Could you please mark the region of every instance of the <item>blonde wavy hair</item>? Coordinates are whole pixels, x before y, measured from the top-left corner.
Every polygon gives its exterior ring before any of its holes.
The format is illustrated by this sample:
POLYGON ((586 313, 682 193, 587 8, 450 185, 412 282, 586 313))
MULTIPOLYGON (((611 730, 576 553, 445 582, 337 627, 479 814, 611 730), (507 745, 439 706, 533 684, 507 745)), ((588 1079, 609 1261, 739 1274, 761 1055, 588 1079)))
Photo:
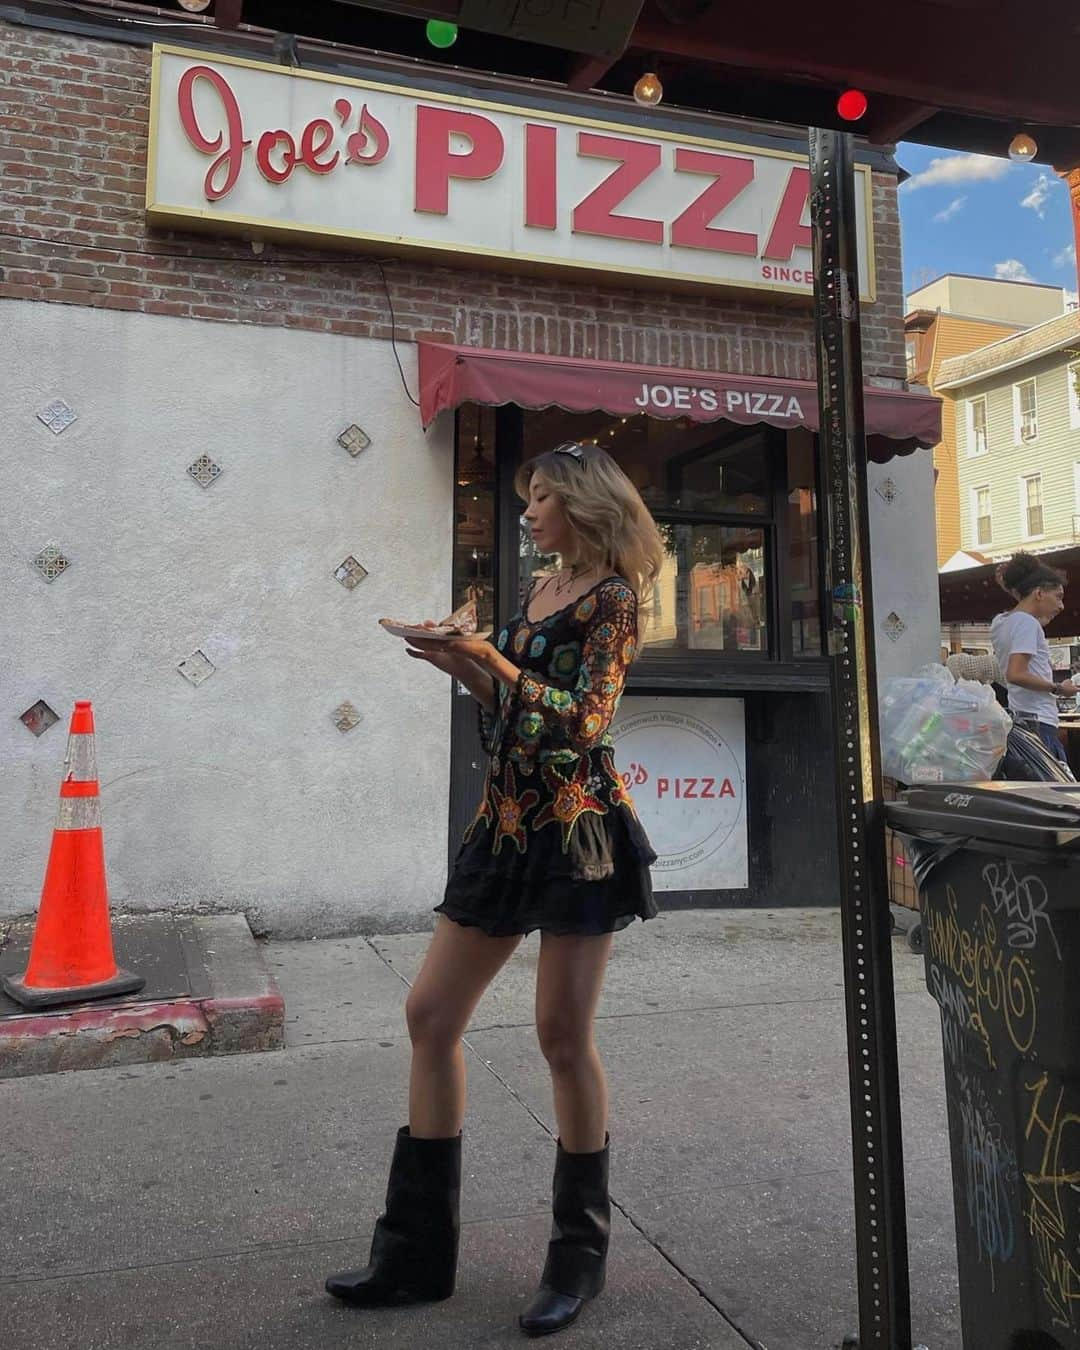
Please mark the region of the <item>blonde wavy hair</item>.
POLYGON ((604 568, 623 577, 635 592, 643 614, 652 596, 664 558, 664 545, 657 526, 635 485, 609 454, 599 447, 565 442, 522 463, 515 475, 514 492, 527 501, 530 484, 535 475, 557 498, 578 539, 577 563, 604 568))

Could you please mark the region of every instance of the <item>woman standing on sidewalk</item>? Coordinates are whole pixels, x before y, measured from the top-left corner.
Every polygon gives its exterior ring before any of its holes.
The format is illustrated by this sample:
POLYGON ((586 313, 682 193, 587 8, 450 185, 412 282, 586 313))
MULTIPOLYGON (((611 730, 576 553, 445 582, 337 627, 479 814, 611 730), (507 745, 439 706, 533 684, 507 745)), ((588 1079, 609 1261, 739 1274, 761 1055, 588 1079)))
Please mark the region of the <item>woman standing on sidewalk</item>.
POLYGON ((567 442, 521 466, 515 482, 538 551, 560 557, 559 571, 533 584, 523 606, 493 643, 477 638, 414 643, 408 655, 427 661, 468 687, 480 705, 482 732, 490 760, 482 798, 451 872, 430 947, 405 1005, 412 1050, 408 1126, 398 1131, 384 1214, 377 1220, 368 1267, 330 1277, 326 1289, 346 1302, 367 1307, 444 1299, 454 1292, 466 1068, 460 1039, 485 989, 527 932, 540 929, 535 1026, 550 1071, 558 1127, 553 1188, 553 1229, 539 1289, 518 1320, 527 1336, 555 1332, 570 1324, 603 1286, 610 1223, 606 1081, 591 1029, 614 931, 657 914, 648 870, 655 857, 613 762, 609 728, 640 639, 639 603, 653 588, 664 554, 659 532, 635 487, 609 455, 597 448, 567 442))
POLYGON ((1007 684, 1009 708, 1016 724, 1033 731, 1056 758, 1064 762, 1067 758, 1058 732, 1059 718, 1057 697, 1075 694, 1078 688, 1070 681, 1054 683, 1049 646, 1043 629, 1063 610, 1064 576, 1029 554, 1021 552, 997 571, 998 583, 1019 602, 1014 609, 995 617, 990 628, 996 660, 1007 684))

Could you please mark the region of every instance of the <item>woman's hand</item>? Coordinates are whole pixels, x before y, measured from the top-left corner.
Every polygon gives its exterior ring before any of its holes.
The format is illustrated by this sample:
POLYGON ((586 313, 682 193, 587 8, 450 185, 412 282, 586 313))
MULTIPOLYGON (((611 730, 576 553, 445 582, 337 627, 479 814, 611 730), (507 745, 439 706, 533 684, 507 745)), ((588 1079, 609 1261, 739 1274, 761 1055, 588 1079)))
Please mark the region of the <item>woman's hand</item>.
MULTIPOLYGON (((416 649, 409 654, 428 653, 441 654, 484 666, 488 663, 489 654, 494 650, 486 639, 478 637, 460 637, 449 640, 437 638, 427 640, 417 636, 411 636, 408 640, 410 647, 416 649)), ((425 621, 424 627, 435 626, 429 621, 425 621)))
POLYGON ((465 660, 446 643, 435 640, 429 642, 411 638, 405 654, 412 658, 426 661, 453 678, 461 679, 472 664, 465 660))

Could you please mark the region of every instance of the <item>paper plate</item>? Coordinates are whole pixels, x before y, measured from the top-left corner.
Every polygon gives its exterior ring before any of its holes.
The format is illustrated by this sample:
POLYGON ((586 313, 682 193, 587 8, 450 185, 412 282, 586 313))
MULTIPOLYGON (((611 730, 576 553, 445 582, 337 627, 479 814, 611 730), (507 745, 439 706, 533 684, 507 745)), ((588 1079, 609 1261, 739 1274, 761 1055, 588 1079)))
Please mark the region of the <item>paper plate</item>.
POLYGON ((452 643, 474 635, 455 634, 449 635, 435 632, 421 625, 410 625, 398 623, 380 618, 379 623, 387 633, 406 640, 419 639, 452 643))

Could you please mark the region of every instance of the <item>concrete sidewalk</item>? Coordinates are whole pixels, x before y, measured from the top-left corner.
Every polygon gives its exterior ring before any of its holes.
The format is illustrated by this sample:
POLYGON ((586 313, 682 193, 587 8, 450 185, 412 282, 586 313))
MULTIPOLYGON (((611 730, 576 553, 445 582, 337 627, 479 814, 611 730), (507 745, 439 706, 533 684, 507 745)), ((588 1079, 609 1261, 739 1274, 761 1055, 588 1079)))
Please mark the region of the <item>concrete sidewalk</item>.
MULTIPOLYGON (((394 1131, 404 1121, 409 1053, 402 1006, 429 938, 417 935, 269 944, 263 950, 286 1001, 288 1049, 276 1052, 0 1081, 5 1167, 0 1196, 0 1288, 7 1344, 26 1350, 79 1346, 86 1350, 316 1350, 417 1350, 523 1346, 515 1315, 536 1284, 547 1238, 554 1123, 547 1077, 531 1021, 538 937, 527 938, 481 1005, 467 1037, 470 1099, 465 1136, 462 1251, 457 1294, 446 1304, 363 1313, 337 1306, 321 1292, 325 1273, 363 1261, 383 1196, 394 1131)), ((828 1350, 857 1325, 839 920, 835 911, 676 912, 616 935, 597 1035, 611 1083, 613 1233, 607 1291, 557 1343, 566 1350, 617 1345, 623 1350, 828 1350)), ((923 984, 922 960, 895 941, 905 1120, 915 1339, 937 1350, 960 1347, 951 1195, 938 1013, 923 984)))

